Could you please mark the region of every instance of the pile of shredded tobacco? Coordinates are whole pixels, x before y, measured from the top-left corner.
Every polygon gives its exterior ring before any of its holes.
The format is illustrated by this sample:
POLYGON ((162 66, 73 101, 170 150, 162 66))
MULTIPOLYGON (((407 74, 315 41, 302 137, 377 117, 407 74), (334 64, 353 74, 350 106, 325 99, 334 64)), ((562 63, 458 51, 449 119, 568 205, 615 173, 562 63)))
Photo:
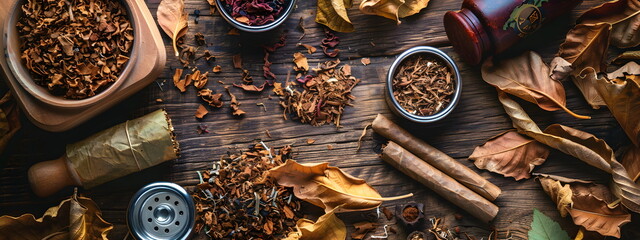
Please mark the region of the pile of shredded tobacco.
POLYGON ((356 98, 351 94, 352 89, 361 81, 351 74, 351 68, 347 63, 338 69, 339 60, 323 62, 318 68, 311 69, 318 75, 308 75, 298 78, 297 82, 302 85, 304 90, 300 92, 292 88, 290 82, 284 89, 280 84, 276 84, 274 88, 274 92, 281 97, 280 105, 284 108, 284 116, 286 120, 286 114, 293 114, 302 122, 316 126, 333 123, 340 128, 340 121, 345 107, 352 104, 350 102, 356 98))
POLYGON ((280 239, 286 237, 288 233, 294 231, 297 220, 303 216, 300 207, 301 201, 294 196, 291 188, 286 188, 275 184, 271 178, 265 176, 268 170, 281 164, 291 157, 291 146, 284 146, 277 154, 261 142, 245 152, 223 156, 219 161, 214 162, 212 170, 198 172, 201 178, 201 182, 193 194, 197 213, 196 228, 197 233, 202 231, 213 239, 280 239))
POLYGON ((407 59, 402 62, 392 81, 392 88, 394 97, 401 106, 410 113, 419 116, 427 116, 435 114, 443 109, 450 103, 452 95, 455 91, 455 77, 448 66, 440 61, 419 55, 407 59))
POLYGON ((47 88, 51 93, 69 99, 82 99, 94 96, 105 89, 117 80, 129 58, 134 39, 133 29, 125 9, 119 1, 96 0, 55 1, 51 0, 30 0, 22 6, 23 15, 19 20, 17 26, 21 41, 22 60, 37 84, 47 88))
POLYGON ((285 0, 223 0, 223 6, 226 11, 230 13, 231 17, 237 21, 250 26, 258 26, 267 24, 276 20, 283 9, 285 4, 285 0))

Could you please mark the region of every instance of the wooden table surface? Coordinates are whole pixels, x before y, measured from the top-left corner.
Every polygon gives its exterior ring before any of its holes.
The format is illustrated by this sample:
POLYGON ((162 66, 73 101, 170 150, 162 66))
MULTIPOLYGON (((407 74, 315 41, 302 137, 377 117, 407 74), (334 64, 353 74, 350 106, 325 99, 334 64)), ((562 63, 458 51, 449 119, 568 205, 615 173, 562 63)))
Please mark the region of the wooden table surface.
MULTIPOLYGON (((122 239, 126 234, 126 207, 131 197, 141 187, 153 181, 170 181, 187 187, 199 183, 196 171, 210 168, 212 161, 232 148, 244 149, 259 140, 278 148, 289 143, 294 146, 296 159, 300 162, 328 162, 357 177, 365 179, 384 196, 393 196, 411 192, 416 195, 411 200, 425 203, 427 216, 445 217, 452 225, 479 238, 487 236, 492 224, 504 238, 508 230, 515 239, 526 239, 532 217, 532 210, 536 208, 553 218, 572 236, 578 231, 569 218, 561 218, 554 204, 534 179, 516 181, 476 168, 467 158, 475 147, 491 137, 511 128, 511 123, 497 99, 496 91, 481 80, 479 68, 465 64, 452 49, 447 39, 442 22, 443 13, 459 9, 461 1, 436 0, 415 16, 403 19, 401 25, 382 17, 362 15, 357 8, 359 1, 348 11, 356 29, 354 33, 340 33, 340 60, 351 65, 353 75, 363 80, 352 92, 357 97, 353 107, 347 107, 342 119, 340 128, 330 125, 315 127, 282 118, 282 110, 270 89, 258 94, 243 93, 240 89, 232 88, 247 116, 240 119, 232 117, 228 107, 211 112, 200 122, 193 115, 201 101, 193 88, 182 94, 174 87, 170 78, 174 69, 182 65, 173 55, 169 38, 163 33, 168 55, 167 66, 157 82, 90 121, 68 132, 54 133, 42 131, 23 118, 23 127, 0 157, 0 215, 33 213, 39 216, 47 209, 72 193, 71 187, 52 197, 38 198, 31 192, 27 180, 27 169, 35 163, 56 158, 63 154, 65 144, 80 140, 93 133, 160 108, 166 108, 173 121, 183 155, 178 159, 90 190, 80 190, 96 201, 102 210, 104 218, 116 226, 109 236, 113 239, 122 239), (475 170, 502 189, 502 194, 494 203, 501 208, 499 214, 490 225, 484 224, 382 161, 377 154, 383 139, 369 130, 364 138, 362 150, 356 153, 357 140, 364 126, 371 122, 378 112, 385 114, 429 143, 475 170), (448 53, 459 64, 463 81, 462 98, 455 110, 446 118, 437 123, 420 125, 401 120, 390 113, 383 99, 383 84, 388 68, 397 54, 411 47, 421 45, 435 46, 448 53), (208 125, 210 133, 201 135, 195 130, 199 124, 208 125), (371 65, 363 66, 360 62, 361 57, 370 57, 371 65), (454 220, 454 213, 464 214, 461 220, 454 220), (315 143, 308 145, 306 139, 314 139, 315 143), (164 103, 155 103, 159 97, 164 103), (264 134, 267 129, 272 137, 264 134)), ((206 0, 186 0, 188 14, 200 9, 199 25, 194 23, 194 15, 190 16, 186 44, 194 45, 193 35, 198 31, 206 35, 207 47, 217 58, 215 64, 222 65, 223 73, 210 75, 208 87, 216 92, 223 92, 225 86, 241 82, 241 71, 233 68, 231 56, 242 53, 245 68, 251 72, 257 84, 262 84, 262 44, 274 44, 282 33, 287 33, 287 45, 271 55, 273 70, 281 83, 292 69, 293 53, 305 50, 295 44, 299 42, 318 46, 324 35, 321 25, 314 23, 316 1, 300 0, 292 15, 281 27, 266 33, 231 36, 226 34, 232 28, 218 15, 211 15, 206 0), (301 17, 307 34, 298 42, 302 33, 296 28, 301 17)), ((521 101, 522 105, 541 127, 554 123, 559 123, 592 133, 605 140, 616 150, 630 142, 608 109, 592 110, 572 82, 565 82, 568 107, 579 114, 592 116, 591 120, 576 119, 563 112, 546 112, 534 105, 521 101)), ((604 2, 600 0, 587 0, 570 14, 554 22, 516 49, 533 49, 549 62, 576 17, 587 9, 604 2)), ((533 171, 608 183, 609 177, 604 173, 576 159, 553 150, 546 162, 533 171)), ((623 239, 640 239, 633 229, 638 227, 637 221, 623 227, 623 239)), ((329 59, 319 51, 307 56, 312 67, 329 59)), ((341 216, 350 227, 362 214, 355 213, 341 216)), ((158 3, 147 3, 154 17, 158 3)), ((409 200, 384 202, 384 206, 393 206, 409 200)), ((200 69, 206 70, 211 68, 199 60, 200 69)))

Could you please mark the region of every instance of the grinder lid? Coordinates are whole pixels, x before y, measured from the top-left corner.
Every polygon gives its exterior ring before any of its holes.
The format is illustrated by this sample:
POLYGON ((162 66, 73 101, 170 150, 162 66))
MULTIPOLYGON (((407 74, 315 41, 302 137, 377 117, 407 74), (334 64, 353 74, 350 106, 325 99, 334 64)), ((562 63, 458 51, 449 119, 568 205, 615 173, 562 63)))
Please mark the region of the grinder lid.
POLYGON ((139 190, 134 196, 130 202, 127 214, 127 223, 130 230, 136 239, 143 240, 159 240, 163 239, 180 240, 187 239, 193 229, 195 222, 195 213, 194 204, 192 199, 185 189, 174 183, 162 182, 156 182, 148 185, 139 190))

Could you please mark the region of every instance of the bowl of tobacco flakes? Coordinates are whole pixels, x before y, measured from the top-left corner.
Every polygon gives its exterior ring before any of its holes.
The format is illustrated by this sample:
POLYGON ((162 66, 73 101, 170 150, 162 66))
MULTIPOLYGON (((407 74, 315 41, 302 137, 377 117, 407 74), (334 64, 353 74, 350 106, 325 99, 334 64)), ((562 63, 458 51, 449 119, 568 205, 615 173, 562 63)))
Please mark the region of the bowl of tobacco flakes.
POLYGON ((248 32, 264 32, 275 28, 282 24, 289 16, 292 12, 294 8, 296 0, 216 0, 216 6, 222 17, 231 25, 240 30, 248 32))
POLYGON ((459 100, 461 93, 461 80, 458 68, 453 60, 444 52, 432 47, 421 46, 412 48, 399 55, 389 69, 385 86, 385 99, 392 112, 414 122, 423 123, 435 122, 447 116, 455 107, 459 100))
POLYGON ((107 99, 114 94, 132 70, 131 62, 136 55, 134 45, 134 27, 129 6, 131 0, 81 0, 67 1, 17 0, 5 24, 5 48, 10 70, 22 87, 37 99, 46 104, 63 109, 70 109, 87 107, 107 99))

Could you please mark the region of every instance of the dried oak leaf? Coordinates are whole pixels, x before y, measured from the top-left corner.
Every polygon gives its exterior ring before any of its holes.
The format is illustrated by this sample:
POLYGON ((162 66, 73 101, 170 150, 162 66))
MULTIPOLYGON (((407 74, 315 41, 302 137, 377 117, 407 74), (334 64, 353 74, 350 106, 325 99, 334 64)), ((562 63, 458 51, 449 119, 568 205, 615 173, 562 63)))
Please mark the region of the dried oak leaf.
POLYGON ((315 53, 317 50, 316 48, 308 44, 306 44, 298 43, 297 46, 301 46, 305 48, 306 48, 308 53, 311 54, 315 53))
POLYGON ((292 160, 288 160, 283 164, 268 171, 268 175, 274 179, 280 185, 293 188, 294 195, 299 198, 322 208, 328 213, 335 211, 340 212, 359 211, 377 208, 384 201, 406 197, 404 196, 393 198, 382 198, 379 193, 362 179, 357 178, 345 173, 337 167, 328 166, 328 163, 312 164, 300 164, 292 160))
POLYGON ((202 99, 202 100, 206 102, 211 106, 218 108, 223 107, 224 103, 221 99, 222 95, 221 93, 213 94, 211 89, 203 89, 198 92, 198 97, 199 95, 202 99))
POLYGON ((614 1, 610 1, 589 10, 578 18, 577 22, 583 24, 607 23, 612 25, 612 30, 610 38, 612 45, 621 48, 626 48, 638 46, 640 43, 640 33, 639 29, 640 23, 640 1, 636 0, 618 0, 614 1))
POLYGON ((179 56, 179 52, 177 46, 177 40, 185 35, 187 31, 188 27, 188 16, 184 9, 184 0, 162 0, 158 7, 157 13, 158 23, 166 34, 172 39, 172 43, 175 54, 175 56, 179 56))
POLYGON ((550 152, 548 148, 534 140, 523 136, 514 131, 509 131, 501 134, 490 139, 481 146, 476 147, 469 159, 474 161, 476 167, 500 174, 506 177, 514 177, 516 181, 530 178, 533 168, 544 163, 550 152))
POLYGON ((357 222, 359 223, 354 223, 354 225, 355 231, 351 233, 351 238, 354 239, 364 239, 367 233, 368 233, 376 229, 376 227, 375 223, 369 222, 357 222))
POLYGON ((30 214, 26 214, 18 217, 4 216, 0 217, 0 235, 5 239, 21 239, 30 240, 53 239, 67 239, 78 240, 101 239, 106 240, 108 233, 112 230, 113 226, 102 218, 102 214, 95 202, 88 198, 75 195, 63 201, 57 206, 52 207, 47 210, 42 217, 36 219, 34 215, 30 214))
POLYGON ((201 119, 206 115, 208 114, 208 110, 201 104, 199 104, 199 106, 197 110, 196 111, 195 116, 196 118, 201 119))
POLYGON ((604 236, 620 237, 620 227, 625 224, 631 221, 631 215, 627 212, 623 206, 609 207, 615 198, 609 189, 604 185, 564 178, 559 178, 549 175, 543 175, 538 178, 544 190, 556 203, 562 217, 566 217, 568 213, 576 225, 584 227, 587 231, 594 231, 604 236))
POLYGON ((315 21, 320 24, 324 25, 335 31, 342 32, 352 32, 355 30, 353 25, 347 14, 347 10, 346 9, 351 7, 353 3, 352 0, 317 0, 317 8, 315 21))
POLYGON ((294 71, 305 72, 307 72, 309 69, 309 65, 306 56, 305 57, 303 53, 297 52, 292 56, 294 57, 293 61, 294 65, 293 67, 294 71))
POLYGON ((566 107, 566 96, 562 83, 549 77, 549 69, 538 54, 532 51, 529 51, 517 57, 502 61, 496 64, 491 60, 487 60, 482 66, 482 77, 484 81, 503 91, 538 105, 541 108, 548 111, 563 110, 577 118, 584 119, 588 119, 591 117, 579 115, 574 113, 566 107))
POLYGON ((598 93, 602 98, 609 109, 618 122, 625 131, 627 135, 636 146, 640 146, 640 66, 634 62, 630 62, 606 77, 596 79, 596 74, 592 71, 588 73, 587 78, 595 82, 595 87, 598 93))
POLYGON ((519 133, 526 135, 548 146, 579 159, 590 165, 598 168, 613 175, 612 191, 617 197, 621 199, 621 203, 630 210, 636 212, 640 212, 640 189, 628 175, 625 168, 617 161, 611 148, 602 140, 597 138, 591 134, 572 128, 557 124, 550 125, 544 132, 540 130, 536 123, 532 120, 519 104, 511 99, 503 92, 499 92, 499 99, 505 110, 512 120, 513 126, 517 129, 519 133))
POLYGON ((316 222, 306 219, 299 219, 296 225, 296 231, 289 233, 287 237, 282 240, 313 240, 317 239, 330 240, 342 240, 346 239, 347 235, 346 225, 335 215, 334 210, 332 210, 319 217, 316 222))

